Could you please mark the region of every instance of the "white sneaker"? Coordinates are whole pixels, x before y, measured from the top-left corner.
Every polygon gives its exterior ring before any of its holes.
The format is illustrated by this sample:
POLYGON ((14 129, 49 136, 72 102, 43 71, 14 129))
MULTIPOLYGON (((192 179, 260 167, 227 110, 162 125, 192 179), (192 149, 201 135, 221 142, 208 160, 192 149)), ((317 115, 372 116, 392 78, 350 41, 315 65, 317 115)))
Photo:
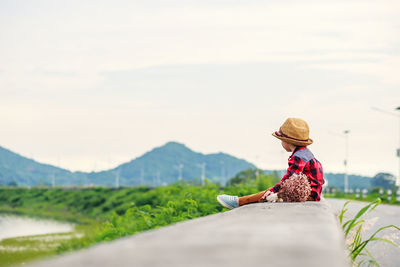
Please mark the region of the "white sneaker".
POLYGON ((239 207, 239 200, 237 196, 225 195, 225 194, 223 195, 218 195, 217 198, 218 202, 225 207, 229 209, 233 209, 239 207))

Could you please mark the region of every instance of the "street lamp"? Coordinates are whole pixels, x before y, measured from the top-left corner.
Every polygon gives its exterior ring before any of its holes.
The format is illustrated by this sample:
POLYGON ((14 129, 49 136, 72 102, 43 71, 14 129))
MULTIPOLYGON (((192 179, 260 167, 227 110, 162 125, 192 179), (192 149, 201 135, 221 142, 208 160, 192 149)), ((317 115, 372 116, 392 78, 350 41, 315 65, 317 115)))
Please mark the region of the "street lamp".
POLYGON ((371 108, 373 109, 380 112, 385 113, 389 115, 395 116, 399 118, 399 142, 398 147, 396 151, 397 158, 398 156, 399 158, 399 171, 398 175, 396 179, 396 186, 400 186, 400 110, 400 106, 394 109, 398 111, 399 111, 399 114, 398 114, 384 110, 374 107, 371 108))
POLYGON ((398 116, 399 118, 399 142, 397 150, 397 157, 399 157, 399 171, 398 176, 396 180, 396 186, 400 186, 400 110, 400 106, 395 109, 399 112, 398 116))
POLYGON ((344 166, 345 170, 344 177, 344 187, 343 189, 346 194, 349 190, 348 185, 348 167, 347 169, 348 163, 348 150, 349 152, 348 143, 348 135, 350 132, 350 130, 346 130, 342 132, 344 133, 342 134, 331 132, 329 130, 329 133, 333 135, 340 136, 342 139, 344 136, 345 140, 345 153, 344 166))
POLYGON ((344 185, 344 192, 347 193, 348 191, 348 172, 347 168, 348 162, 348 135, 350 131, 349 130, 345 130, 344 132, 345 136, 345 157, 344 164, 345 168, 344 185))

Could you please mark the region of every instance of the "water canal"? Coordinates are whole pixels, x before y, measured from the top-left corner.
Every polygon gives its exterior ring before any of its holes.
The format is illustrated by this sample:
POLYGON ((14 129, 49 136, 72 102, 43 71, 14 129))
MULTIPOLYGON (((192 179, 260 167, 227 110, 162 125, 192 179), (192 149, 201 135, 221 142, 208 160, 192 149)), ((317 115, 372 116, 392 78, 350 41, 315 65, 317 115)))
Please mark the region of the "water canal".
POLYGON ((70 232, 74 230, 74 225, 70 223, 61 222, 53 220, 31 218, 29 217, 13 215, 5 214, 0 214, 0 241, 7 238, 12 238, 16 237, 38 235, 56 233, 61 233, 70 232))

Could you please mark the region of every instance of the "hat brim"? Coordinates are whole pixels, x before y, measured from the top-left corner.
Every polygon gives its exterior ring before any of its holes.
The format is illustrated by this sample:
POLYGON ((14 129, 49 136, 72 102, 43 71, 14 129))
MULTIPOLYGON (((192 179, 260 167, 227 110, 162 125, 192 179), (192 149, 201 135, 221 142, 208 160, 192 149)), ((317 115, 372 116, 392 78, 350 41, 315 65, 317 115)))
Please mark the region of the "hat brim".
POLYGON ((294 139, 281 136, 279 136, 274 132, 273 131, 272 135, 277 138, 288 143, 298 146, 307 146, 312 144, 313 142, 313 140, 309 138, 307 141, 303 141, 297 140, 294 139))

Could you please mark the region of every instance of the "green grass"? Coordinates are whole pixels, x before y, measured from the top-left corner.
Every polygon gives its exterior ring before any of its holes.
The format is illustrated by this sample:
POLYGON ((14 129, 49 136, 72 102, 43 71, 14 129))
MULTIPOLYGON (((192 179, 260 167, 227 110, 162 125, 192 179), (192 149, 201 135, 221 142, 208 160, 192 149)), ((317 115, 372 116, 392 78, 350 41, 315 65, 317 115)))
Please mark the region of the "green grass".
POLYGON ((396 205, 400 205, 400 202, 396 200, 396 196, 394 192, 391 196, 391 200, 389 201, 387 193, 381 195, 377 192, 373 192, 369 194, 364 198, 361 193, 357 199, 356 194, 350 194, 348 193, 346 194, 342 192, 338 192, 334 194, 324 194, 324 197, 329 198, 335 198, 353 200, 369 202, 372 202, 379 198, 381 199, 381 203, 385 204, 396 205))
POLYGON ((71 238, 65 240, 59 239, 48 243, 39 243, 33 244, 29 238, 11 238, 0 242, 0 246, 10 249, 0 250, 0 265, 5 266, 54 255, 87 247, 97 243, 109 241, 121 237, 195 218, 212 214, 227 210, 216 201, 216 195, 223 193, 235 195, 246 195, 256 193, 275 184, 277 177, 260 175, 243 183, 223 188, 215 184, 208 183, 204 186, 196 186, 182 183, 156 188, 141 187, 114 189, 104 188, 82 189, 70 189, 58 188, 54 189, 40 188, 27 189, 23 188, 0 188, 0 212, 6 212, 68 221, 77 223, 76 231, 70 234, 71 238), (12 249, 19 246, 27 249, 19 251, 12 249), (73 237, 78 233, 80 237, 73 237), (31 249, 34 247, 42 249, 31 249))
POLYGON ((92 231, 93 227, 97 227, 95 223, 89 225, 87 224, 76 225, 74 231, 69 233, 59 233, 40 235, 17 237, 4 239, 0 241, 0 266, 9 266, 17 264, 22 264, 37 259, 53 256, 59 254, 59 248, 64 244, 71 242, 75 242, 78 240, 82 240, 88 237, 92 231))
MULTIPOLYGON (((32 237, 22 237, 6 239, 0 242, 0 266, 7 266, 21 263, 87 247, 100 242, 105 242, 129 235, 191 219, 216 213, 227 210, 216 201, 216 195, 223 193, 242 196, 255 193, 273 186, 278 178, 274 176, 255 176, 249 179, 244 179, 228 187, 223 188, 218 185, 208 183, 204 186, 197 186, 181 183, 158 188, 140 187, 113 189, 100 187, 96 188, 58 188, 54 189, 44 188, 0 188, 0 212, 12 213, 72 222, 77 224, 73 233, 44 235, 32 237)), ((355 199, 355 195, 345 195, 341 193, 333 195, 324 195, 328 197, 346 198, 355 199)), ((357 221, 358 217, 354 223, 349 223, 345 226, 358 227, 363 223, 357 221)), ((370 201, 376 199, 374 192, 365 199, 357 199, 358 200, 370 201)), ((387 197, 383 196, 383 203, 398 204, 393 196, 391 202, 387 201, 387 197)), ((358 245, 363 241, 357 238, 358 245)), ((366 251, 362 250, 356 257, 360 254, 366 251)))
POLYGON ((382 227, 377 230, 369 237, 365 239, 362 237, 363 225, 366 221, 362 217, 367 213, 375 209, 382 202, 380 198, 378 198, 373 201, 365 206, 352 218, 346 221, 343 220, 344 216, 348 209, 346 207, 351 201, 347 201, 344 205, 338 217, 343 229, 345 238, 350 241, 347 248, 349 252, 349 257, 352 262, 354 266, 360 266, 364 265, 373 266, 380 266, 376 259, 373 256, 371 252, 367 249, 367 245, 371 242, 385 242, 390 244, 398 248, 400 248, 397 244, 390 240, 385 238, 377 237, 377 234, 386 229, 391 228, 395 229, 400 231, 399 227, 395 225, 389 225, 382 227), (361 256, 365 256, 362 260, 358 260, 361 256))
POLYGON ((63 234, 54 234, 23 237, 5 239, 0 242, 0 266, 7 266, 14 265, 18 263, 24 263, 32 260, 51 256, 56 255, 57 251, 57 247, 67 238, 71 238, 75 235, 72 233, 65 233, 63 234))

